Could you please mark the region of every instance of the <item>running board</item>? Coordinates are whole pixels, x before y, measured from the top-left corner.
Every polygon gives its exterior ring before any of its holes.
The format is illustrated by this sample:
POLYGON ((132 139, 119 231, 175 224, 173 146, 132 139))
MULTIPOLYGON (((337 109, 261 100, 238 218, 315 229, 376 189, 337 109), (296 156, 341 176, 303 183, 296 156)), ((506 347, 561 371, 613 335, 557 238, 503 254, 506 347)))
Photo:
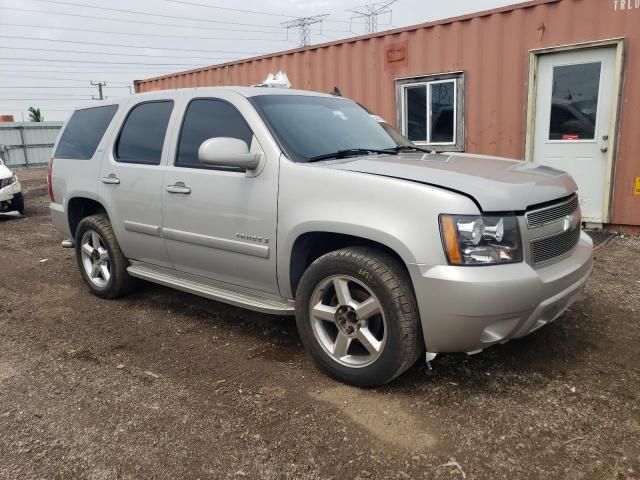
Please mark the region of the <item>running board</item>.
POLYGON ((251 291, 212 280, 187 274, 164 268, 135 262, 127 268, 128 273, 134 277, 180 290, 213 300, 263 313, 279 315, 295 315, 295 308, 292 302, 277 296, 268 297, 255 294, 251 291))

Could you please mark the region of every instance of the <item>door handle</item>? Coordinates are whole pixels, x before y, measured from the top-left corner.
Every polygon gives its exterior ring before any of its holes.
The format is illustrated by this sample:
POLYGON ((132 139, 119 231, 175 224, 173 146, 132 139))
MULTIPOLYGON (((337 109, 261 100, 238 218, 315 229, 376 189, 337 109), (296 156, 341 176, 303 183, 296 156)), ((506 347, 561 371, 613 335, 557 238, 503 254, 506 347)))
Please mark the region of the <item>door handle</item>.
POLYGON ((120 180, 113 174, 111 174, 106 177, 102 177, 101 179, 102 183, 107 184, 111 184, 113 185, 120 184, 120 180))
POLYGON ((177 182, 176 184, 172 185, 168 185, 166 188, 167 192, 177 194, 190 194, 191 192, 191 188, 187 187, 183 182, 177 182))

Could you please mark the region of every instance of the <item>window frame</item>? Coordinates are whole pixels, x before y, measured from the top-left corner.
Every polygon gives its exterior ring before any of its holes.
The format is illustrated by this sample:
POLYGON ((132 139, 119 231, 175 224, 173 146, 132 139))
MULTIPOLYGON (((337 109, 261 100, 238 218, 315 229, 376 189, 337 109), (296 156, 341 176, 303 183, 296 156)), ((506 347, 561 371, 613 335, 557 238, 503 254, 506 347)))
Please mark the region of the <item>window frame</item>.
POLYGON ((407 92, 409 88, 414 87, 424 86, 426 90, 426 141, 412 140, 414 144, 438 151, 450 151, 463 152, 465 148, 465 76, 463 71, 434 74, 396 79, 396 106, 397 122, 403 135, 408 138, 408 127, 407 92), (443 84, 446 83, 454 83, 453 142, 431 142, 431 107, 431 85, 443 84))
MULTIPOLYGON (((173 167, 212 170, 239 173, 246 173, 246 168, 236 167, 229 167, 208 165, 197 163, 192 164, 184 163, 180 163, 178 160, 179 151, 185 122, 190 105, 195 101, 202 100, 216 101, 227 104, 236 110, 248 128, 252 135, 251 140, 251 144, 248 145, 249 151, 256 137, 255 133, 242 113, 232 102, 218 97, 192 97, 185 106, 182 114, 175 146, 175 150, 173 160, 173 167)), ((220 137, 209 137, 212 138, 222 138, 220 137)))
POLYGON ((175 111, 175 103, 174 99, 169 98, 165 99, 161 99, 144 101, 132 105, 128 110, 126 115, 120 124, 118 132, 112 148, 112 156, 116 163, 122 164, 141 165, 158 166, 162 164, 162 157, 164 153, 167 139, 167 136, 170 132, 171 118, 175 111), (160 159, 158 162, 146 160, 140 161, 132 161, 122 160, 118 157, 117 152, 122 133, 127 122, 132 112, 137 108, 143 105, 150 104, 152 103, 171 103, 172 107, 167 123, 167 129, 163 141, 160 159))

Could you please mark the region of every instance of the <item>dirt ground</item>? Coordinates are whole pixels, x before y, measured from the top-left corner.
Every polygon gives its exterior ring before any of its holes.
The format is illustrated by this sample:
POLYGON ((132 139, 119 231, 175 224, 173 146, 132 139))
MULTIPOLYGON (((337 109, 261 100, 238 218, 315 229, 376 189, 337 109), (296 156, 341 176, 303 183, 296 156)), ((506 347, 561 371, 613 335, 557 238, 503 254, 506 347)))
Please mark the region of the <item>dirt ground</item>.
POLYGON ((516 479, 640 479, 640 238, 619 237, 596 252, 595 273, 585 294, 564 317, 524 339, 492 348, 477 356, 444 355, 436 359, 430 372, 422 360, 400 379, 382 388, 364 390, 343 386, 320 373, 303 350, 292 319, 253 313, 147 283, 127 298, 107 302, 90 294, 77 273, 72 250, 63 250, 48 217, 44 172, 21 173, 26 194, 26 216, 0 220, 0 478, 7 479, 282 479, 516 479))

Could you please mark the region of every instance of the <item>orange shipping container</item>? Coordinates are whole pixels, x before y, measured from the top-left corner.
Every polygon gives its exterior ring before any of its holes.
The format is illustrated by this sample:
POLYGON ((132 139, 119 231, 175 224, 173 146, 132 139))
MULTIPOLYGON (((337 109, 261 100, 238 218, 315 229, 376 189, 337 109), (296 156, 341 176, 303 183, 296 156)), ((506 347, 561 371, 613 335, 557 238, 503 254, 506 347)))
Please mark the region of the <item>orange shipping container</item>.
POLYGON ((270 72, 285 71, 295 88, 329 92, 337 85, 344 96, 353 98, 397 126, 414 141, 441 150, 456 150, 523 159, 568 170, 579 184, 584 217, 588 222, 640 227, 640 195, 634 185, 640 180, 640 134, 640 89, 634 87, 640 80, 640 0, 537 0, 480 13, 403 28, 134 82, 137 92, 200 86, 259 84, 270 72))

